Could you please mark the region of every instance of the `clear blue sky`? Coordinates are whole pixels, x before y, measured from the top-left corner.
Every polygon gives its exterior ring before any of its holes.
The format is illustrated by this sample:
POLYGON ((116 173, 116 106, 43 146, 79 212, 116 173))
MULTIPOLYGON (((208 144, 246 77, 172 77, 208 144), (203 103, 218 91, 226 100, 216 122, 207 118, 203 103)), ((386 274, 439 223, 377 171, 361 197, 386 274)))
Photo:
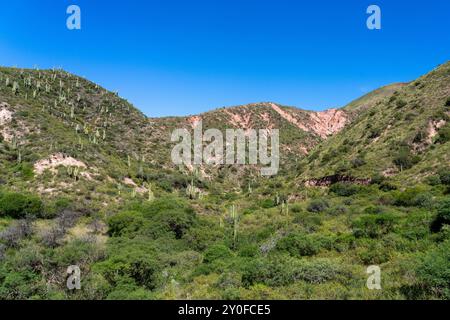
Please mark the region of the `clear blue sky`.
POLYGON ((95 0, 15 0, 2 3, 0 13, 0 65, 9 66, 48 68, 58 66, 99 83, 109 89, 117 91, 149 116, 180 115, 193 114, 219 107, 263 101, 273 101, 288 105, 317 110, 343 105, 368 91, 392 82, 409 81, 450 59, 450 1, 446 0, 318 0, 312 1, 290 0, 140 0, 117 1, 95 0), (69 31, 66 27, 66 8, 71 4, 80 5, 82 12, 82 31, 69 31), (382 10, 382 31, 371 31, 366 28, 366 8, 371 4, 378 4, 382 10))

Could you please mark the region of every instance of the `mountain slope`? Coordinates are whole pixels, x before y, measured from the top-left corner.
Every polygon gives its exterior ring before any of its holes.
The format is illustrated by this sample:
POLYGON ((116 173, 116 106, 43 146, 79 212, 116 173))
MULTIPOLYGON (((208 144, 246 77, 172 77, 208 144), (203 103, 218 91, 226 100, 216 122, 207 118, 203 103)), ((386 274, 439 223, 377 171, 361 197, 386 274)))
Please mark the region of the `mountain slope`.
POLYGON ((416 182, 446 166, 450 161, 450 149, 445 137, 448 131, 450 111, 448 104, 450 96, 450 63, 446 63, 428 74, 409 84, 393 87, 397 89, 383 98, 372 100, 372 106, 360 108, 358 104, 366 106, 367 101, 356 101, 343 109, 359 110, 352 123, 336 135, 319 145, 306 160, 306 169, 302 176, 306 179, 312 177, 317 178, 337 173, 360 178, 370 178, 376 175, 383 175, 395 178, 399 181, 408 180, 412 182, 416 182))

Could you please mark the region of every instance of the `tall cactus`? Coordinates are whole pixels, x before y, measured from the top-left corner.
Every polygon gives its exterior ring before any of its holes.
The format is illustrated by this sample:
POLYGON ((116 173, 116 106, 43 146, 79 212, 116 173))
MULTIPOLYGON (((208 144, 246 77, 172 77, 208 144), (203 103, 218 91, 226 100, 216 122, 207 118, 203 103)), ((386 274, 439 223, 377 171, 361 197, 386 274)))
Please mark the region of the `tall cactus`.
POLYGON ((289 205, 287 201, 288 200, 286 200, 282 202, 282 205, 280 211, 281 213, 287 216, 289 213, 289 205))
POLYGON ((18 151, 17 163, 20 164, 22 161, 22 154, 20 148, 18 151))
POLYGON ((194 184, 194 180, 192 177, 191 181, 190 185, 189 183, 186 189, 186 194, 191 200, 195 199, 196 195, 196 188, 194 184))
POLYGON ((240 220, 239 214, 237 212, 234 204, 233 204, 230 209, 230 216, 232 220, 233 226, 233 247, 236 248, 238 233, 239 220, 240 220))
POLYGON ((155 198, 154 194, 152 190, 152 185, 150 183, 147 185, 148 193, 148 201, 150 202, 154 200, 155 198))
POLYGON ((12 90, 14 94, 17 94, 19 90, 19 86, 17 82, 15 80, 13 84, 12 90))

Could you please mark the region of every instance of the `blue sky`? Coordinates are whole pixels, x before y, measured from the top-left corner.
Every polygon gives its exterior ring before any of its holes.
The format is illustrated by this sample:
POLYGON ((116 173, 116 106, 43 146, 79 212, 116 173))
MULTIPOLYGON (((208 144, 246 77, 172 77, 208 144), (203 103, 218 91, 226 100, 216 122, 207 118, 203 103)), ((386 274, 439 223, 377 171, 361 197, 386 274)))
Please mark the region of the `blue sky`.
POLYGON ((15 0, 2 3, 0 13, 0 65, 9 66, 50 68, 58 66, 99 83, 111 90, 115 90, 149 116, 182 115, 194 114, 216 108, 262 101, 270 101, 315 110, 341 106, 369 91, 385 84, 411 80, 427 72, 450 58, 450 26, 448 22, 450 0, 347 0, 343 1, 333 0, 302 1, 298 0, 149 0, 143 1, 67 0, 15 0), (382 12, 382 31, 371 31, 366 28, 366 8, 371 4, 380 5, 382 12), (79 5, 82 13, 82 31, 69 31, 66 27, 66 8, 71 4, 79 5))

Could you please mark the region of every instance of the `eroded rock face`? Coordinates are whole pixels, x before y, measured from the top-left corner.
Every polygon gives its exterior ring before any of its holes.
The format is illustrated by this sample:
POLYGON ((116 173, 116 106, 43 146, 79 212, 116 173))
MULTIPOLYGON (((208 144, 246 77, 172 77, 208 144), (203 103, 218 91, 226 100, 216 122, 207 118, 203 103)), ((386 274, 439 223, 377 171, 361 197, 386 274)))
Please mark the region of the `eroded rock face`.
POLYGON ((41 160, 35 163, 34 169, 37 174, 42 174, 45 170, 50 169, 48 170, 54 171, 59 166, 72 167, 87 168, 86 164, 72 157, 69 157, 61 153, 58 153, 53 155, 46 159, 41 160))
POLYGON ((357 178, 349 176, 339 175, 331 175, 333 176, 328 176, 317 179, 311 179, 304 182, 304 185, 308 187, 327 187, 333 184, 340 182, 356 184, 363 185, 368 185, 372 182, 370 178, 364 179, 357 178))
POLYGON ((0 126, 4 125, 8 123, 12 120, 12 115, 13 113, 9 110, 8 109, 9 106, 5 103, 0 103, 0 126))
POLYGON ((323 138, 325 138, 336 133, 340 131, 344 128, 347 123, 348 119, 345 113, 341 110, 334 109, 330 109, 322 112, 315 112, 310 115, 312 123, 309 125, 312 131, 317 134, 323 138))
POLYGON ((345 112, 341 110, 335 109, 331 109, 321 112, 308 112, 309 119, 305 120, 301 120, 297 118, 295 114, 281 108, 275 104, 271 104, 271 107, 282 117, 300 129, 308 132, 312 132, 325 139, 329 136, 337 133, 343 129, 348 122, 348 118, 345 112))
POLYGON ((9 110, 9 106, 5 103, 0 103, 0 134, 3 138, 4 140, 8 141, 12 138, 7 127, 8 125, 12 120, 12 118, 13 112, 9 110))

